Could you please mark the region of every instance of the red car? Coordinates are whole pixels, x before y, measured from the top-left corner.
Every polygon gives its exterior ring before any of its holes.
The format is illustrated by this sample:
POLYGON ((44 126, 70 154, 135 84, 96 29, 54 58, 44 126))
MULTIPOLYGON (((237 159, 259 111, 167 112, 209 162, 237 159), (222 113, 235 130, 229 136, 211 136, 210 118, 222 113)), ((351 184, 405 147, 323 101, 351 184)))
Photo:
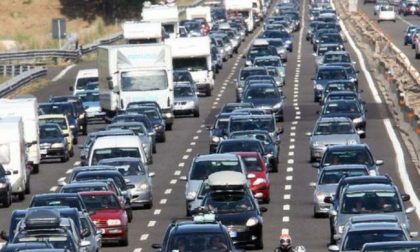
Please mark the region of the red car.
POLYGON ((91 218, 95 224, 98 230, 102 230, 102 240, 105 242, 117 242, 124 246, 128 246, 128 219, 126 209, 121 204, 116 194, 110 191, 91 191, 87 192, 81 192, 80 194, 90 214, 91 218))
POLYGON ((247 175, 250 185, 252 191, 255 197, 260 200, 264 203, 270 203, 270 184, 269 173, 264 161, 263 157, 257 152, 236 152, 241 157, 243 162, 245 165, 247 171, 247 175))

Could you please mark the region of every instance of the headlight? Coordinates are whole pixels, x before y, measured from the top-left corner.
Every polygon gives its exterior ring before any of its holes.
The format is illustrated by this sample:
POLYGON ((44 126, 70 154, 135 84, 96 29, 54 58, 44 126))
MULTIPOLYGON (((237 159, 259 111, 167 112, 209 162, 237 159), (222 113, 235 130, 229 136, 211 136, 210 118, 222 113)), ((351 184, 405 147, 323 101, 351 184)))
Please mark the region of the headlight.
POLYGON ((143 143, 142 146, 143 148, 147 148, 148 145, 143 143))
POLYGON ((293 42, 290 40, 286 40, 285 43, 289 45, 293 42))
POLYGON ((363 118, 362 117, 358 117, 358 118, 353 119, 353 123, 359 123, 363 122, 363 118))
POLYGON ((252 217, 248 219, 246 223, 246 226, 249 227, 257 225, 259 221, 258 220, 257 218, 253 217, 252 217))
POLYGON ((280 76, 284 78, 285 77, 285 73, 284 72, 280 72, 280 76))
POLYGON ((249 60, 246 60, 246 64, 247 66, 251 66, 252 64, 253 63, 249 60))
POLYGON ((212 142, 217 143, 220 141, 220 137, 216 136, 214 136, 211 138, 212 142))
POLYGON ((186 198, 188 200, 194 200, 197 195, 197 193, 195 192, 188 192, 186 198))
POLYGON ((62 143, 56 143, 52 144, 51 148, 64 148, 64 144, 62 143))
POLYGON ((75 125, 70 125, 70 127, 69 125, 70 129, 74 129, 75 127, 75 125))
POLYGON ((357 141, 355 139, 351 139, 347 141, 348 142, 346 143, 350 145, 351 144, 357 144, 357 141))
POLYGON ((253 184, 255 186, 262 184, 265 184, 266 182, 266 180, 262 178, 259 178, 255 180, 253 184))
POLYGON ((377 174, 375 170, 369 170, 369 176, 377 176, 377 174))
POLYGON ((325 88, 320 84, 316 84, 315 89, 319 91, 323 90, 325 88))
POLYGON ((281 102, 279 103, 278 103, 273 106, 273 110, 280 110, 282 106, 282 102, 281 102))
POLYGON ((149 186, 147 185, 149 184, 144 183, 142 184, 138 187, 142 190, 147 190, 149 186))
POLYGON ((83 114, 80 114, 78 118, 80 119, 84 119, 85 117, 85 113, 81 113, 83 114))
POLYGON ((319 192, 317 193, 316 194, 317 200, 323 202, 325 197, 328 196, 323 192, 319 192))
POLYGON ((313 147, 317 147, 320 146, 320 145, 318 141, 314 141, 312 144, 313 147))
POLYGON ((111 219, 107 220, 107 225, 110 226, 117 226, 121 225, 121 220, 117 219, 111 219))
POLYGON ((163 126, 159 124, 154 125, 154 128, 157 129, 162 130, 163 128, 163 126))
POLYGON ((344 227, 345 226, 342 225, 338 226, 338 232, 339 234, 343 233, 344 229, 344 227))
POLYGON ((7 184, 5 183, 0 183, 0 189, 3 189, 7 187, 7 184))

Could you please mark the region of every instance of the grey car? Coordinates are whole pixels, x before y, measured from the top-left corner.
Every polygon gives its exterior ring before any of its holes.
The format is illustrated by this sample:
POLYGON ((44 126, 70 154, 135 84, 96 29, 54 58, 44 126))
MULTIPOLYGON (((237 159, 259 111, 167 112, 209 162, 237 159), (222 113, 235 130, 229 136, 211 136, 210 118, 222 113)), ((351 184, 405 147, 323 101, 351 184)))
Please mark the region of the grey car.
POLYGON ((331 204, 324 202, 324 198, 328 196, 332 197, 335 193, 339 182, 342 177, 347 177, 368 175, 368 168, 364 165, 333 165, 324 168, 318 175, 318 181, 310 184, 315 187, 313 196, 314 210, 314 217, 317 218, 326 215, 330 209, 331 204))
POLYGON ((410 225, 407 214, 415 212, 415 207, 409 207, 406 210, 402 200, 409 200, 409 195, 402 196, 395 185, 383 184, 366 184, 362 185, 351 185, 346 187, 343 191, 337 210, 332 210, 328 213, 334 216, 334 234, 339 235, 343 234, 346 224, 349 220, 352 217, 364 214, 375 214, 392 215, 396 216, 409 233, 410 225))
POLYGON ((133 208, 137 207, 141 207, 150 208, 153 206, 152 187, 152 177, 156 174, 153 172, 149 172, 148 167, 143 164, 140 159, 136 158, 125 157, 123 158, 118 158, 104 159, 100 161, 100 165, 105 165, 114 166, 123 176, 127 183, 133 184, 134 188, 130 189, 131 199, 130 203, 133 208))
POLYGON ((349 118, 343 117, 322 117, 318 119, 312 132, 305 133, 308 136, 310 136, 309 149, 310 147, 310 158, 311 162, 316 160, 321 159, 328 146, 333 145, 337 145, 360 144, 360 139, 359 134, 362 134, 362 131, 356 131, 353 122, 349 118))
POLYGON ((189 216, 191 213, 188 208, 188 203, 196 198, 199 189, 203 181, 207 179, 210 174, 221 171, 236 171, 241 173, 246 174, 246 169, 241 159, 238 155, 230 153, 222 153, 224 154, 219 154, 199 155, 194 158, 192 162, 187 176, 181 176, 180 179, 184 181, 187 181, 185 189, 186 205, 186 212, 189 216))
POLYGON ((194 117, 199 117, 200 115, 199 102, 199 98, 198 98, 196 93, 192 87, 190 86, 192 85, 184 84, 178 84, 174 86, 174 108, 173 110, 175 115, 184 114, 193 114, 194 117))
POLYGON ((153 162, 153 158, 152 154, 153 150, 153 141, 152 136, 149 135, 147 130, 143 123, 139 122, 120 122, 122 123, 117 123, 108 125, 106 128, 108 130, 117 130, 121 129, 126 130, 131 130, 139 137, 147 157, 148 163, 148 164, 152 164, 153 162))

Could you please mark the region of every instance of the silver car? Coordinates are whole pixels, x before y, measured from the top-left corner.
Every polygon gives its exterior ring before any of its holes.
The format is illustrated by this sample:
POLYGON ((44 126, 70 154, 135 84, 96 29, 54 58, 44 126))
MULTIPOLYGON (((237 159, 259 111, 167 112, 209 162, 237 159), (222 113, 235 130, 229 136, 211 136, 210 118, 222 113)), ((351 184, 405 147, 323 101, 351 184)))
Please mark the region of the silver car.
POLYGON ((238 155, 230 153, 226 153, 222 154, 197 155, 192 162, 192 163, 187 176, 181 176, 179 180, 187 181, 185 189, 186 205, 186 211, 187 215, 192 215, 188 208, 189 201, 193 200, 197 197, 197 193, 203 181, 207 179, 210 174, 221 171, 233 171, 240 172, 246 175, 246 169, 241 159, 238 155))
POLYGON ((174 108, 173 110, 175 115, 184 114, 193 114, 195 118, 196 117, 199 117, 200 113, 199 104, 199 98, 198 98, 196 93, 192 87, 188 84, 178 84, 174 86, 174 108))
POLYGON ((313 196, 314 208, 314 217, 317 218, 327 214, 330 208, 331 204, 324 202, 325 197, 332 196, 335 194, 338 184, 341 178, 345 176, 347 177, 368 175, 369 173, 368 168, 364 165, 333 165, 324 168, 319 172, 317 182, 312 182, 311 186, 315 187, 313 196))
POLYGON ((137 207, 141 207, 150 208, 153 206, 152 187, 152 177, 156 174, 153 172, 149 172, 148 167, 143 164, 140 159, 136 158, 125 157, 123 158, 118 158, 104 159, 99 162, 102 165, 107 165, 115 167, 123 176, 126 181, 127 182, 134 185, 134 188, 130 189, 130 193, 132 197, 130 203, 133 208, 137 207))
POLYGON ((360 144, 360 138, 358 133, 362 134, 363 132, 358 132, 355 128, 353 122, 349 118, 343 117, 322 117, 318 119, 312 132, 305 133, 308 136, 310 136, 310 158, 311 162, 321 159, 328 146, 333 145, 339 145, 360 144))

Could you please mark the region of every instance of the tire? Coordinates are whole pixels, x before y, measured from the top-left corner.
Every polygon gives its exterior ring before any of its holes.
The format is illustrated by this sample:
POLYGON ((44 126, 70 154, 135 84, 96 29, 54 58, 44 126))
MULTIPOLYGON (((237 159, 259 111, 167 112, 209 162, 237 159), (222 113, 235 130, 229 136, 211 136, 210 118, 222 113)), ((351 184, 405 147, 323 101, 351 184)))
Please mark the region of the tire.
POLYGON ((73 140, 73 144, 78 144, 78 137, 75 137, 73 140))
POLYGON ((82 135, 86 136, 88 132, 87 125, 88 124, 84 125, 82 135))
POLYGON ((195 117, 199 117, 200 115, 200 114, 199 110, 197 110, 193 112, 193 116, 195 117))
POLYGON ((257 241, 256 241, 254 245, 255 247, 255 249, 260 250, 264 249, 264 245, 262 237, 257 241))
POLYGON ((205 94, 208 98, 209 97, 212 95, 212 92, 210 88, 207 90, 206 90, 205 94))
POLYGON ((128 241, 128 235, 121 240, 119 241, 121 242, 119 242, 121 246, 128 246, 129 242, 128 241))
POLYGON ((166 135, 165 132, 159 142, 163 142, 161 143, 166 142, 166 135))
POLYGON ((263 200, 262 202, 265 204, 269 204, 271 200, 269 196, 268 198, 263 200))
POLYGON ((72 147, 69 153, 69 157, 73 157, 74 155, 74 148, 72 147))
POLYGON ((156 145, 154 144, 152 148, 152 153, 156 153, 157 152, 156 149, 156 145))
POLYGON ((17 194, 18 195, 18 199, 19 201, 23 201, 25 198, 25 192, 22 192, 17 194))
POLYGON ((321 218, 323 215, 321 213, 317 213, 315 209, 315 208, 314 206, 313 217, 317 219, 317 218, 321 218))
POLYGON ((10 191, 8 195, 3 201, 2 204, 4 208, 7 208, 11 205, 12 201, 10 191))
POLYGON ((144 208, 147 209, 151 209, 153 206, 153 202, 152 201, 144 205, 144 208))
POLYGON ((173 129, 172 128, 173 124, 167 124, 165 129, 169 131, 173 129))
POLYGON ((33 168, 32 173, 35 174, 39 173, 39 164, 33 164, 33 168))
POLYGON ((404 46, 407 46, 408 45, 407 41, 404 41, 404 46))
POLYGON ((131 208, 126 210, 128 221, 130 224, 132 222, 133 218, 133 211, 131 208))
POLYGON ((417 54, 416 52, 415 57, 416 59, 420 59, 420 54, 417 54))

